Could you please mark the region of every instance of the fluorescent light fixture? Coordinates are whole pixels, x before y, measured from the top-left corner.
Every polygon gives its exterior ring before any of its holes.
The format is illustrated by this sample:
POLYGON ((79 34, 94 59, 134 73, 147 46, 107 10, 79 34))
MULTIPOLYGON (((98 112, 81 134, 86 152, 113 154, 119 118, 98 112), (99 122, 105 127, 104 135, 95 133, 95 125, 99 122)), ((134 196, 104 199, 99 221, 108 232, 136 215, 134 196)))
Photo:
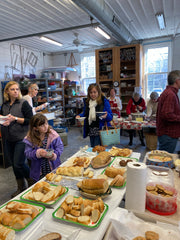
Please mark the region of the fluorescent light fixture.
POLYGON ((110 36, 100 28, 99 27, 95 27, 95 30, 98 32, 107 39, 110 39, 110 36))
POLYGON ((41 35, 40 39, 49 43, 54 44, 60 46, 62 46, 62 44, 56 41, 46 37, 42 36, 41 35))
POLYGON ((166 27, 164 15, 163 13, 158 13, 154 16, 156 16, 160 30, 166 29, 164 28, 166 27))

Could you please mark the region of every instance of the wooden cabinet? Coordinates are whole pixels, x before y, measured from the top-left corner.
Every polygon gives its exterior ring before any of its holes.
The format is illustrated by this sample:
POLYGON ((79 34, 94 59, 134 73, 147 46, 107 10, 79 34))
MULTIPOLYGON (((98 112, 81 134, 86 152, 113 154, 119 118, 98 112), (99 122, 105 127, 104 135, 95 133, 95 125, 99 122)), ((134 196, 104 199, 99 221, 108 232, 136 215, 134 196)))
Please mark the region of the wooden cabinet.
POLYGON ((96 50, 96 82, 100 84, 103 92, 107 93, 110 87, 112 87, 115 81, 119 84, 119 90, 123 108, 121 112, 121 116, 126 116, 126 108, 127 104, 133 93, 136 87, 140 87, 142 85, 141 81, 141 75, 142 69, 141 71, 142 59, 142 46, 139 44, 135 44, 133 45, 129 45, 110 48, 96 50))
POLYGON ((102 91, 107 95, 109 88, 113 86, 113 82, 115 81, 115 48, 108 48, 104 49, 96 50, 96 82, 100 84, 102 91))
POLYGON ((129 100, 132 96, 133 93, 135 89, 135 87, 141 87, 142 83, 141 82, 141 76, 142 52, 142 46, 138 44, 134 44, 136 45, 131 45, 119 47, 117 49, 117 55, 119 63, 119 66, 117 72, 118 72, 120 89, 120 95, 122 102, 122 108, 123 106, 121 113, 122 116, 126 116, 126 108, 129 100))

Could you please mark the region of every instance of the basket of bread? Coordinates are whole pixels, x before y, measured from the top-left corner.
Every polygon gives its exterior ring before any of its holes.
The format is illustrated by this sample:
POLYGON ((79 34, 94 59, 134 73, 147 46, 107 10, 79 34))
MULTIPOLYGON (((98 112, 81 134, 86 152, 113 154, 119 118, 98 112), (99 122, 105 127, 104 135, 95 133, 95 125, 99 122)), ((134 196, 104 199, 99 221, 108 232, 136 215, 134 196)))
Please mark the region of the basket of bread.
POLYGON ((174 166, 173 158, 171 154, 165 151, 155 150, 150 151, 152 152, 147 153, 146 162, 147 165, 153 165, 166 167, 173 168, 174 166))
POLYGON ((95 228, 99 226, 106 213, 108 209, 108 205, 104 203, 102 199, 101 198, 95 199, 97 200, 84 199, 81 197, 77 197, 70 195, 66 197, 66 198, 58 208, 53 212, 53 216, 55 219, 80 225, 90 228, 95 228))
MULTIPOLYGON (((16 231, 17 232, 21 231, 25 229, 40 215, 45 211, 45 207, 37 204, 30 203, 26 203, 22 201, 18 200, 13 200, 2 206, 0 210, 0 224, 1 224, 10 228, 16 231)), ((6 229, 5 229, 2 227, 0 227, 0 232, 5 232, 5 236, 6 234, 6 229)), ((6 238, 0 238, 1 239, 6 239, 6 238)), ((12 238, 8 238, 7 239, 11 239, 12 238)), ((12 234, 13 236, 12 232, 10 235, 12 234)))
POLYGON ((30 189, 27 191, 22 195, 19 197, 23 200, 29 200, 29 201, 42 203, 47 206, 51 206, 51 205, 56 203, 59 200, 68 192, 68 188, 60 185, 57 186, 57 185, 50 184, 46 182, 42 181, 35 184, 32 189, 30 189))

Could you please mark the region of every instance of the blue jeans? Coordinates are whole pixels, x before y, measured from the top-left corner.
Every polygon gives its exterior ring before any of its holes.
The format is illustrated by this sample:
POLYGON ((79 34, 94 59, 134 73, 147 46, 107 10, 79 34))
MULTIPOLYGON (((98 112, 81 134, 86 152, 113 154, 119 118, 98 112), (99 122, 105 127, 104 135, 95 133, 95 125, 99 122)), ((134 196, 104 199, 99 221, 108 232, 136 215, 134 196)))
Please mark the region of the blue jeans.
POLYGON ((25 149, 25 143, 21 141, 15 142, 11 142, 7 141, 7 146, 9 157, 10 161, 11 159, 13 169, 16 179, 29 178, 29 168, 25 163, 26 158, 24 153, 25 149))
POLYGON ((100 136, 90 136, 90 141, 91 147, 94 147, 98 145, 101 145, 100 136))
POLYGON ((161 135, 163 136, 158 136, 159 146, 159 150, 162 150, 166 151, 170 153, 174 153, 178 139, 179 138, 173 138, 167 135, 161 135))

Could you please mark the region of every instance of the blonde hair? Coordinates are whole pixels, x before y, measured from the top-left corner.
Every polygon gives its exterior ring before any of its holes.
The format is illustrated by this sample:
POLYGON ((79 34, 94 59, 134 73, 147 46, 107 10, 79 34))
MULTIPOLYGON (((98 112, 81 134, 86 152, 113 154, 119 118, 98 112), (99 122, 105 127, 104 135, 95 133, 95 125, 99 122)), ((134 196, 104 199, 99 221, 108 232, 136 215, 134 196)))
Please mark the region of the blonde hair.
POLYGON ((19 94, 17 98, 18 100, 22 98, 21 89, 20 91, 19 83, 15 81, 11 81, 7 83, 4 90, 4 100, 6 101, 10 101, 10 97, 8 93, 7 92, 12 85, 17 85, 19 88, 19 94))
POLYGON ((91 98, 90 97, 90 93, 93 88, 95 88, 98 92, 98 98, 96 99, 97 103, 97 104, 101 104, 103 102, 102 99, 102 98, 104 95, 101 90, 100 85, 96 83, 92 83, 94 84, 90 84, 88 88, 87 101, 88 105, 91 98))

